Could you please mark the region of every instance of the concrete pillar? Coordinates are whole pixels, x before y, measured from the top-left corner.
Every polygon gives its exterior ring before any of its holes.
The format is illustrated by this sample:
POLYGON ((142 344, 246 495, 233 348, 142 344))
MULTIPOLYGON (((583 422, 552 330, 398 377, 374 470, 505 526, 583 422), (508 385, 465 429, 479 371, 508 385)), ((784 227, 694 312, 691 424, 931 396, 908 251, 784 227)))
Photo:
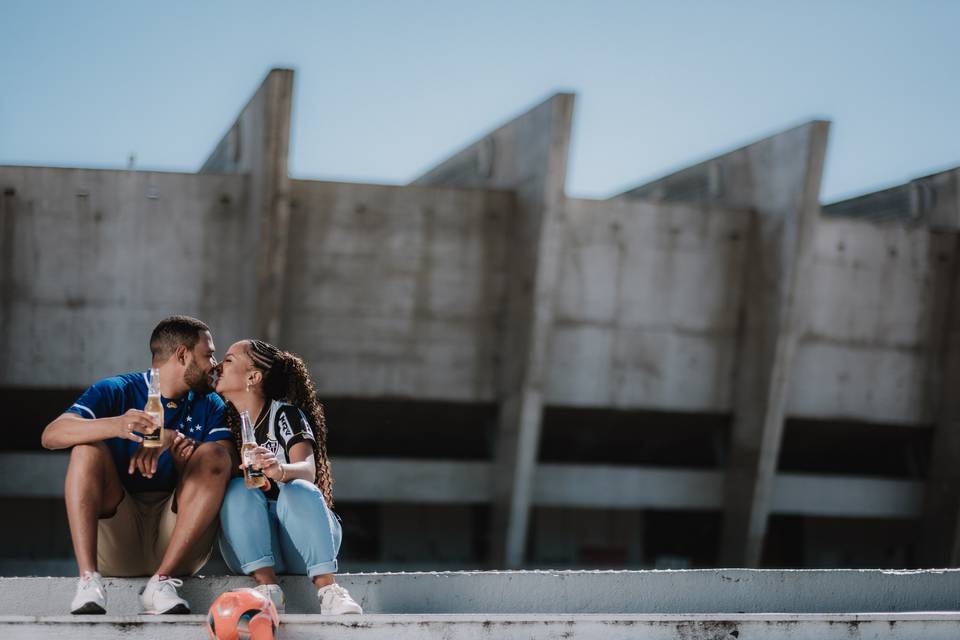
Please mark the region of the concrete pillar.
POLYGON ((729 207, 753 209, 756 213, 747 268, 741 339, 738 352, 731 450, 725 490, 725 514, 720 560, 727 566, 757 566, 760 561, 772 497, 793 357, 805 323, 805 296, 817 220, 820 214, 819 195, 829 122, 813 121, 624 193, 617 197, 663 201, 715 202, 729 207))
POLYGON ((544 382, 563 231, 564 188, 574 101, 573 94, 557 94, 436 166, 417 179, 412 184, 514 190, 517 198, 517 212, 512 239, 510 270, 500 364, 498 436, 495 458, 492 546, 495 566, 517 567, 523 565, 533 479, 540 435, 544 382))
POLYGON ((246 272, 243 280, 247 286, 240 294, 248 303, 250 314, 248 335, 277 343, 280 336, 280 322, 288 255, 290 182, 288 174, 288 156, 294 71, 289 69, 272 69, 268 75, 200 169, 200 173, 242 173, 249 176, 245 225, 248 230, 246 245, 237 249, 237 265, 246 272))
POLYGON ((937 266, 936 299, 933 303, 927 386, 932 391, 931 410, 935 423, 925 496, 918 557, 919 565, 933 567, 960 566, 960 447, 960 339, 960 241, 955 220, 960 219, 960 191, 955 187, 960 181, 960 170, 939 175, 954 177, 952 192, 937 191, 935 198, 942 210, 949 210, 953 215, 945 215, 938 220, 928 218, 928 224, 954 229, 953 233, 935 233, 930 258, 937 266))
POLYGON ((0 359, 0 381, 6 382, 10 379, 11 367, 12 341, 18 339, 12 327, 12 302, 14 298, 15 284, 13 273, 14 254, 13 245, 15 238, 14 219, 16 203, 16 188, 5 185, 0 185, 0 348, 5 356, 0 359))

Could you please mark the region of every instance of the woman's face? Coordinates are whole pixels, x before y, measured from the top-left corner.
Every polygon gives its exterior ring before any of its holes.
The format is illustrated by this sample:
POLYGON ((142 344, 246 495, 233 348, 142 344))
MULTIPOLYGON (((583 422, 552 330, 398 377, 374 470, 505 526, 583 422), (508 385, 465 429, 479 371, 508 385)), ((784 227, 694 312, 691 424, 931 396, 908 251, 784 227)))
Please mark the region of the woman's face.
POLYGON ((219 375, 215 389, 220 395, 229 400, 247 391, 247 386, 254 368, 252 361, 248 354, 248 346, 245 340, 231 345, 219 367, 219 375))

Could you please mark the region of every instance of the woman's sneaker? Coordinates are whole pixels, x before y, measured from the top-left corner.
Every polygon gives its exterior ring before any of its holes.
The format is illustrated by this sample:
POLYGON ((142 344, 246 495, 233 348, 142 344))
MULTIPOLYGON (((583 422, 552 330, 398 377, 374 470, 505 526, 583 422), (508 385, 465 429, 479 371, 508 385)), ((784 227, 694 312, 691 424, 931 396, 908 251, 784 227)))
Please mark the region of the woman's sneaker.
POLYGON ((85 572, 78 581, 75 595, 71 603, 71 613, 79 615, 88 614, 106 614, 106 596, 101 575, 97 572, 85 572))
POLYGON ((321 614, 337 615, 346 614, 362 614, 362 607, 353 600, 348 591, 338 584, 334 583, 318 589, 317 596, 320 601, 321 614))
POLYGON ((285 614, 285 596, 280 586, 276 584, 263 584, 255 587, 254 589, 270 599, 276 607, 278 614, 285 614))
POLYGON ((187 601, 179 597, 176 589, 182 586, 182 580, 168 577, 162 579, 155 575, 149 581, 141 593, 141 601, 146 614, 190 614, 190 609, 187 601))

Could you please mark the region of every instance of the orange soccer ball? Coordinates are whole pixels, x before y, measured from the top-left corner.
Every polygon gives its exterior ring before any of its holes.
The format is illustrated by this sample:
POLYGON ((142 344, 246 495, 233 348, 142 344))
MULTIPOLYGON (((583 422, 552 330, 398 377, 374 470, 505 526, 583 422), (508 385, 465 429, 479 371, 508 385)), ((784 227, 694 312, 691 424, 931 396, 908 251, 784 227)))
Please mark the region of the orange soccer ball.
POLYGON ((279 616, 274 604, 270 599, 254 589, 244 588, 225 592, 215 599, 208 612, 207 626, 211 640, 274 640, 279 624, 279 616))

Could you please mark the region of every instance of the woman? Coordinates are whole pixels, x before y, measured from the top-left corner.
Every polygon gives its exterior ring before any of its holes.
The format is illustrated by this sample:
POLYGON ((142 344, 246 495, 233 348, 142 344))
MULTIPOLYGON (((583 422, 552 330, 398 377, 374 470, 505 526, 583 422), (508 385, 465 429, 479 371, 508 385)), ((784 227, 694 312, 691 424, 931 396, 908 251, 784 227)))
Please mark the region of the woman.
POLYGON ((281 613, 286 600, 277 582, 277 573, 306 574, 316 587, 322 614, 362 613, 362 609, 334 579, 342 532, 338 521, 332 510, 332 475, 326 449, 326 426, 323 411, 304 363, 301 358, 258 340, 244 340, 231 345, 220 365, 216 391, 227 401, 227 418, 239 449, 242 440, 239 412, 248 411, 253 423, 258 446, 255 455, 256 463, 270 481, 264 489, 247 489, 242 477, 234 478, 228 486, 220 514, 221 525, 220 546, 224 559, 232 571, 252 575, 258 584, 256 588, 272 599, 281 613))

